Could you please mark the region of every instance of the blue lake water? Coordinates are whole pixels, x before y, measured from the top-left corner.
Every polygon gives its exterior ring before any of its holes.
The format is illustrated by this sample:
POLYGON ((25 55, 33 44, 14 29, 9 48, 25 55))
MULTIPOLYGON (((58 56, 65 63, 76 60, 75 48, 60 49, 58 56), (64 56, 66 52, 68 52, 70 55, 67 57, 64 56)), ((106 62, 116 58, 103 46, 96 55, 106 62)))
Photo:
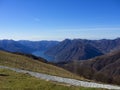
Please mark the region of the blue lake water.
POLYGON ((32 53, 34 55, 38 57, 41 57, 45 59, 50 62, 52 62, 54 59, 55 58, 44 54, 44 51, 36 51, 32 53))

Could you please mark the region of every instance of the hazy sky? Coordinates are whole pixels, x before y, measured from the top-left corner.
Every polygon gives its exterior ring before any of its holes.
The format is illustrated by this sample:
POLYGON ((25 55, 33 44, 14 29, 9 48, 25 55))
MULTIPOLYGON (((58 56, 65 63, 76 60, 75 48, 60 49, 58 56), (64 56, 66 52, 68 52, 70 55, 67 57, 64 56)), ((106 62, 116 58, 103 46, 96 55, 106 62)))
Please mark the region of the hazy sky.
POLYGON ((120 0, 0 0, 0 39, 13 39, 18 40, 22 39, 35 40, 62 40, 66 38, 76 38, 93 39, 110 38, 115 38, 120 36, 120 0))

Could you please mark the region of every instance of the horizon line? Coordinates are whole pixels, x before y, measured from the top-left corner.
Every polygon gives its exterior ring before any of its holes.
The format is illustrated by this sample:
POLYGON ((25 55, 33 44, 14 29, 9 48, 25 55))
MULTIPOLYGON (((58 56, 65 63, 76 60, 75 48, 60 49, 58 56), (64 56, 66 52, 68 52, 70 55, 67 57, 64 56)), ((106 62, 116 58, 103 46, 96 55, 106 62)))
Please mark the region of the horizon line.
POLYGON ((78 39, 87 40, 110 40, 119 39, 120 37, 115 37, 117 38, 100 38, 96 39, 88 38, 65 38, 61 40, 53 39, 48 40, 50 39, 42 39, 38 40, 26 39, 5 39, 7 38, 3 39, 0 39, 1 40, 7 40, 20 41, 62 41, 67 39, 72 40, 78 39))

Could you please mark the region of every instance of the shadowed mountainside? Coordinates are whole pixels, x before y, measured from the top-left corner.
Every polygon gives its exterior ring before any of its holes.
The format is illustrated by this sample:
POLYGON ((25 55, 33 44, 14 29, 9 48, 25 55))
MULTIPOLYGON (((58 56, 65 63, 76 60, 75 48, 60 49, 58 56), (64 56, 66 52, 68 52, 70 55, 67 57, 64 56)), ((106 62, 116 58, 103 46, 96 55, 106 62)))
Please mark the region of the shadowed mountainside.
POLYGON ((55 61, 53 62, 69 62, 71 60, 81 60, 81 59, 83 60, 91 58, 97 56, 102 55, 102 54, 99 50, 88 44, 83 44, 85 43, 80 42, 77 40, 72 40, 74 41, 67 39, 65 40, 55 47, 54 47, 48 51, 46 53, 52 56, 55 56, 55 61))
POLYGON ((94 40, 78 39, 72 39, 74 40, 67 39, 61 42, 52 48, 51 48, 44 53, 48 55, 49 55, 55 58, 54 62, 60 62, 58 63, 64 62, 66 63, 67 62, 75 60, 84 60, 92 58, 98 56, 105 54, 112 51, 119 50, 120 48, 120 38, 116 38, 118 39, 110 40, 105 39, 99 40, 94 40))
POLYGON ((116 51, 118 52, 114 52, 101 56, 99 56, 95 58, 89 60, 83 61, 74 61, 67 64, 63 65, 63 67, 72 72, 83 76, 90 79, 94 79, 95 80, 104 82, 108 83, 119 84, 120 86, 120 51, 116 51))

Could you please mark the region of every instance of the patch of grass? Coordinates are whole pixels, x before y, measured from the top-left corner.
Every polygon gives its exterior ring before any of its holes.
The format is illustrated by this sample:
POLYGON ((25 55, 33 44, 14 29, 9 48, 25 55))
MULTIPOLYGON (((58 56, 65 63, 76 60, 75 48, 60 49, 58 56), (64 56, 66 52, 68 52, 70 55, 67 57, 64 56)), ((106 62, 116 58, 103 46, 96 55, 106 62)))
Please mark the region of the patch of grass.
POLYGON ((58 83, 54 82, 56 83, 49 81, 47 81, 39 79, 36 78, 31 76, 28 74, 17 73, 13 71, 4 69, 0 69, 0 74, 2 75, 6 75, 4 76, 0 76, 0 90, 105 90, 103 89, 88 88, 78 87, 72 86, 62 85, 58 83))

